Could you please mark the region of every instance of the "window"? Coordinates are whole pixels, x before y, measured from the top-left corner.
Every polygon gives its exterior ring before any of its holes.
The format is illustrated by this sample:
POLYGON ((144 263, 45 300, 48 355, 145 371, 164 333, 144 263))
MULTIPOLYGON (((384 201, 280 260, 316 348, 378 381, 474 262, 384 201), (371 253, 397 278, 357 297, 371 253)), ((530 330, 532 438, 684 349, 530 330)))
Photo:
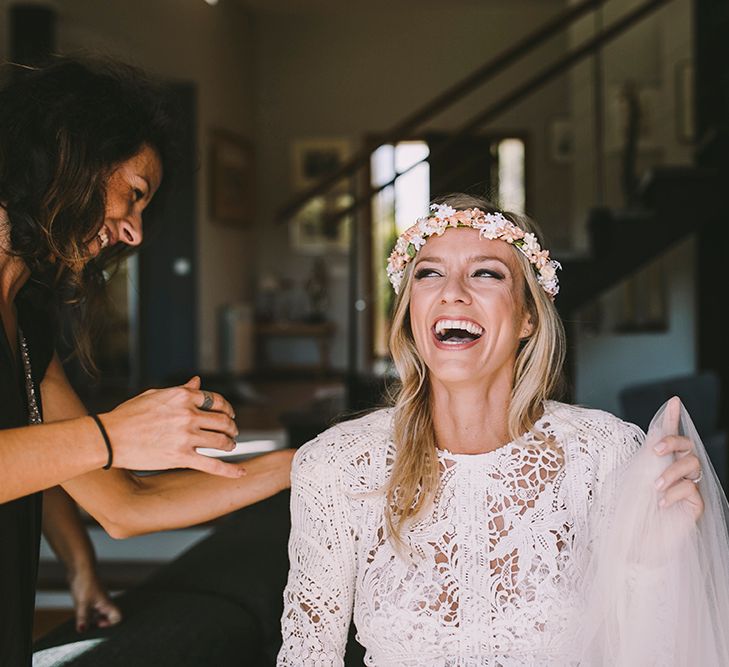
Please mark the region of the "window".
MULTIPOLYGON (((392 144, 383 144, 373 152, 370 163, 371 185, 376 188, 385 187, 371 199, 371 253, 369 267, 371 278, 371 344, 370 357, 375 365, 374 370, 382 370, 382 361, 387 359, 390 318, 395 296, 385 272, 387 259, 399 234, 413 224, 417 218, 427 215, 431 194, 431 161, 437 158, 437 150, 431 155, 431 150, 426 140, 410 140, 392 144)), ((525 143, 523 138, 508 136, 496 137, 480 136, 467 144, 473 155, 464 154, 464 163, 476 164, 477 189, 492 196, 503 209, 523 214, 526 204, 525 175, 525 143)), ((463 185, 450 189, 474 192, 473 173, 469 172, 463 185)))

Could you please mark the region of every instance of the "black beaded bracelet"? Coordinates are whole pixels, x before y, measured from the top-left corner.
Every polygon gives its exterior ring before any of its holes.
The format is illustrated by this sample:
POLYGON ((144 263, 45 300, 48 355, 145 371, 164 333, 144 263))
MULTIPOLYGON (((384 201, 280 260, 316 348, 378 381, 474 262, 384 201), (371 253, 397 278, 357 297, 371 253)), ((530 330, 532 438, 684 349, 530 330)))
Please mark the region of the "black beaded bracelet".
POLYGON ((108 458, 107 462, 102 469, 107 470, 111 468, 113 460, 113 452, 111 443, 107 432, 104 426, 99 417, 95 414, 90 414, 90 417, 94 420, 100 431, 105 443, 108 453, 108 458))

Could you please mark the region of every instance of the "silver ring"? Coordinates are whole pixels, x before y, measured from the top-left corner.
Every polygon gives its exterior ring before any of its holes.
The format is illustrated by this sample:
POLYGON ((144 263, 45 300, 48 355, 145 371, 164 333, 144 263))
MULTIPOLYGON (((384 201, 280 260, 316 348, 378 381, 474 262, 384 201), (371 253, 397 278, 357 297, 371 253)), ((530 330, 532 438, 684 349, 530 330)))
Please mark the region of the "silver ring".
POLYGON ((199 409, 204 411, 208 411, 212 408, 214 401, 213 397, 211 393, 207 391, 203 391, 204 399, 202 404, 199 409))
POLYGON ((700 469, 699 475, 698 477, 694 479, 685 477, 684 479, 688 479, 686 480, 693 482, 691 483, 698 484, 703 478, 703 470, 700 469))

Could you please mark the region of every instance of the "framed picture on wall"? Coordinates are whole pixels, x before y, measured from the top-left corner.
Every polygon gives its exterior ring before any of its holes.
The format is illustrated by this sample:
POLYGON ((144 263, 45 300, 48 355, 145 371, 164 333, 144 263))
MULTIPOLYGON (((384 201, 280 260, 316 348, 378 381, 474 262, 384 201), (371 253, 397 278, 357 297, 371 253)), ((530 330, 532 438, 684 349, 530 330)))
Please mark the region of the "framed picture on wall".
MULTIPOLYGON (((301 190, 313 186, 324 178, 337 171, 347 160, 351 154, 351 144, 348 139, 338 138, 314 138, 294 141, 292 145, 292 180, 295 190, 301 190)), ((334 189, 348 188, 349 179, 342 179, 342 185, 334 189)))
POLYGON ((290 223, 290 241, 293 249, 301 254, 320 255, 327 254, 331 252, 346 253, 349 249, 351 221, 351 215, 343 212, 353 204, 353 198, 349 193, 340 192, 314 197, 301 209, 290 223))
POLYGON ((666 268, 663 259, 659 259, 646 266, 625 280, 620 286, 619 299, 619 306, 615 329, 615 333, 649 333, 664 332, 668 330, 669 321, 666 268))
POLYGON ((627 81, 620 85, 609 86, 607 92, 607 109, 605 133, 605 149, 614 153, 623 151, 626 145, 629 128, 635 123, 637 134, 637 147, 639 151, 653 150, 661 146, 659 131, 662 99, 662 89, 656 85, 639 85, 631 81, 627 81))
POLYGON ((252 144, 243 137, 225 130, 216 129, 211 132, 209 172, 210 181, 209 196, 209 206, 211 218, 218 222, 239 226, 247 226, 253 222, 255 213, 255 186, 254 153, 252 144))

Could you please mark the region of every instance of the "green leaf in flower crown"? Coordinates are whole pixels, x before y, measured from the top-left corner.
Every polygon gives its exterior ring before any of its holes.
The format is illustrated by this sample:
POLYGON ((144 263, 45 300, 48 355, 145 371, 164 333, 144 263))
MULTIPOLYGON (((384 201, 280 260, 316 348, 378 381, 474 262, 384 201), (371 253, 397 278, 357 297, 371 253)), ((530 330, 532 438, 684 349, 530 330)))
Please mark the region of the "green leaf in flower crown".
POLYGON ((410 243, 407 248, 407 253, 410 258, 414 258, 417 253, 415 246, 411 243, 410 243))

